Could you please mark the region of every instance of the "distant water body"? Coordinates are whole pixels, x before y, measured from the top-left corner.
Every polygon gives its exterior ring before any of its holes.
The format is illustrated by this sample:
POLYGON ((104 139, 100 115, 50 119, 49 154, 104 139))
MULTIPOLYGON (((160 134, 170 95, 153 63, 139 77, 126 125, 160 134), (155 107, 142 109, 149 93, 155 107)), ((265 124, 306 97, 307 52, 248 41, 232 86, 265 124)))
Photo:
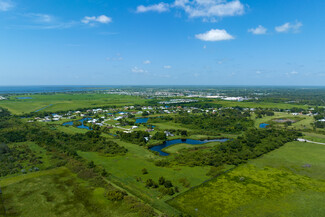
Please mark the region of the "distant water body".
POLYGON ((110 86, 0 86, 0 94, 18 94, 39 93, 53 93, 72 92, 85 92, 92 91, 107 90, 113 88, 110 86))

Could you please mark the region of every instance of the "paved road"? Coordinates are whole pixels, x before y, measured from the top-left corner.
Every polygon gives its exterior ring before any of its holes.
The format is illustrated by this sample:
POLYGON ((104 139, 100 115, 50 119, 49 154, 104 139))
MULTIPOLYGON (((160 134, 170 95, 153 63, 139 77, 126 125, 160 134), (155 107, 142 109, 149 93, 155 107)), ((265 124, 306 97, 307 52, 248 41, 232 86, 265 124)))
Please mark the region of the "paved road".
POLYGON ((316 142, 304 139, 300 138, 296 139, 301 142, 305 142, 312 143, 316 144, 325 145, 325 143, 316 142))

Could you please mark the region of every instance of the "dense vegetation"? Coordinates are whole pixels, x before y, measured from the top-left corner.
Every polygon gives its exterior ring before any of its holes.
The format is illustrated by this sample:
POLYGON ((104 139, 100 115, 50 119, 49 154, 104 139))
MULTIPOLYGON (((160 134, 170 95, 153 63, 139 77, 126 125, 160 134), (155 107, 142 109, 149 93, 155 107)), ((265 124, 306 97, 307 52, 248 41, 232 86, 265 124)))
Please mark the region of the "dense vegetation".
POLYGON ((175 122, 190 126, 194 129, 202 130, 207 131, 214 131, 228 133, 234 133, 244 131, 249 127, 253 126, 253 121, 249 119, 250 115, 249 112, 241 112, 240 110, 230 109, 224 109, 213 114, 203 114, 191 115, 185 113, 175 117, 174 120, 175 122))
POLYGON ((130 133, 122 132, 116 132, 119 136, 122 141, 125 141, 141 145, 143 145, 145 144, 147 140, 146 141, 145 137, 149 137, 149 133, 144 131, 135 131, 130 133))
POLYGON ((217 167, 225 164, 232 165, 238 165, 245 162, 249 159, 253 159, 280 147, 286 143, 295 140, 299 135, 299 133, 293 131, 289 131, 270 129, 265 129, 258 130, 254 129, 248 131, 243 135, 234 140, 219 145, 209 150, 201 150, 193 151, 193 149, 185 151, 180 154, 175 156, 174 161, 179 164, 184 165, 197 166, 208 165, 217 167))

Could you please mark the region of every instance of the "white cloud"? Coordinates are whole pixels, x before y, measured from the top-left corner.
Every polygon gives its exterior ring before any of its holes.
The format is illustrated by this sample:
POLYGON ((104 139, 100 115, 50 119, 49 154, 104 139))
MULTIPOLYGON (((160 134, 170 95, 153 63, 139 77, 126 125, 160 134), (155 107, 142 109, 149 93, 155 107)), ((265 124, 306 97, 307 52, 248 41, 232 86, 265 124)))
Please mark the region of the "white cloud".
POLYGON ((245 8, 243 4, 238 0, 230 1, 231 2, 216 0, 195 0, 190 2, 183 7, 182 7, 185 11, 190 17, 220 17, 231 16, 240 15, 244 14, 245 10, 245 8))
POLYGON ((161 13, 164 12, 168 11, 169 9, 169 4, 161 2, 162 3, 147 6, 141 5, 137 7, 136 12, 139 13, 143 13, 152 11, 161 13))
POLYGON ((259 27, 249 29, 248 32, 251 32, 252 34, 259 35, 266 34, 267 30, 266 28, 261 25, 257 26, 259 27))
POLYGON ((289 32, 298 33, 300 29, 303 25, 301 22, 295 21, 297 22, 293 23, 288 22, 280 26, 275 27, 275 30, 280 33, 284 33, 289 32))
POLYGON ((35 21, 39 22, 48 23, 52 22, 54 21, 54 17, 53 16, 48 14, 33 13, 30 13, 26 14, 26 17, 29 17, 35 19, 35 21))
POLYGON ((296 75, 300 73, 295 70, 292 71, 288 73, 285 73, 287 76, 296 75))
POLYGON ((257 69, 256 74, 261 74, 262 73, 259 69, 258 71, 257 69))
POLYGON ((0 11, 7 11, 11 10, 14 6, 14 4, 9 0, 0 0, 0 11))
POLYGON ((134 73, 141 74, 146 74, 149 72, 146 70, 142 69, 135 66, 136 67, 134 67, 130 70, 134 73))
POLYGON ((150 60, 146 60, 142 63, 145 64, 151 64, 151 61, 150 60))
POLYGON ((90 25, 95 23, 96 22, 100 23, 107 24, 112 22, 112 18, 110 17, 105 16, 107 15, 102 15, 98 16, 90 16, 92 17, 88 16, 86 16, 80 21, 85 24, 90 24, 90 25))
POLYGON ((190 17, 203 17, 205 22, 209 21, 210 22, 214 22, 218 21, 212 17, 219 17, 232 16, 241 15, 245 13, 245 6, 238 0, 226 1, 228 0, 175 0, 174 3, 169 4, 162 2, 161 3, 147 6, 142 5, 138 6, 136 12, 141 13, 152 11, 160 12, 158 13, 169 11, 170 8, 177 8, 183 10, 190 17), (211 19, 206 19, 208 17, 211 19))
POLYGON ((121 54, 117 53, 115 56, 111 57, 107 57, 106 60, 109 61, 122 61, 123 60, 123 56, 122 58, 121 54))
POLYGON ((229 40, 234 39, 234 37, 226 32, 226 30, 222 29, 211 29, 211 30, 204 33, 195 35, 196 38, 201 40, 204 41, 218 41, 229 40))
POLYGON ((290 74, 294 74, 292 75, 297 74, 298 74, 298 72, 294 70, 293 71, 292 70, 290 74))
POLYGON ((169 65, 166 65, 162 67, 165 69, 171 69, 173 67, 169 65))

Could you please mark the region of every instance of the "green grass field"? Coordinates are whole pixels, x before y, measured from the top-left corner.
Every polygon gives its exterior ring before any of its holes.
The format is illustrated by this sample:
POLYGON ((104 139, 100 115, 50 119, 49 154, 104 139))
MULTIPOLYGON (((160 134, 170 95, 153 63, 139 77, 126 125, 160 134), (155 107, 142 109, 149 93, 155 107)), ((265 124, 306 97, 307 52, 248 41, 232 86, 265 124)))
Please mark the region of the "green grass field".
POLYGON ((33 112, 40 109, 45 108, 41 111, 49 111, 53 112, 58 111, 74 110, 80 108, 99 107, 104 106, 108 106, 112 105, 121 106, 135 104, 141 104, 145 102, 145 100, 139 97, 122 95, 96 94, 61 94, 45 95, 35 94, 33 95, 19 95, 19 97, 32 97, 32 99, 17 99, 16 96, 12 96, 7 100, 0 101, 0 107, 6 108, 14 114, 20 114, 33 112))
POLYGON ((283 103, 262 102, 248 102, 244 101, 240 102, 234 101, 216 100, 215 99, 212 103, 221 105, 225 107, 234 107, 238 106, 248 108, 270 108, 289 109, 294 107, 299 108, 308 109, 308 106, 306 105, 291 104, 283 103))
POLYGON ((258 159, 253 160, 246 164, 238 167, 224 175, 214 179, 178 196, 168 203, 185 212, 194 216, 264 216, 321 217, 325 212, 325 208, 323 205, 325 202, 325 158, 323 157, 325 153, 325 147, 320 145, 296 142, 292 142, 287 144, 279 149, 269 153, 258 159))
MULTIPOLYGON (((94 216, 110 216, 114 217, 125 216, 132 217, 138 215, 129 211, 119 204, 108 201, 104 196, 104 189, 91 187, 85 182, 79 179, 66 168, 65 167, 28 174, 10 178, 6 178, 0 181, 2 188, 5 208, 7 212, 7 216, 15 216, 28 217, 45 216, 49 217, 60 216, 66 217, 75 216, 93 217, 94 216)), ((0 211, 0 216, 5 216, 1 213, 0 211)))
POLYGON ((161 150, 167 153, 173 154, 175 153, 179 153, 179 151, 183 149, 200 148, 210 148, 220 144, 220 142, 212 142, 208 143, 199 145, 195 145, 185 144, 186 143, 172 145, 166 148, 165 148, 161 150))
POLYGON ((163 158, 155 155, 149 151, 142 147, 128 143, 115 140, 120 144, 126 147, 129 151, 125 156, 107 157, 97 153, 85 152, 79 152, 80 156, 90 161, 92 160, 95 164, 103 166, 111 175, 110 178, 111 181, 151 204, 157 209, 170 214, 175 214, 179 212, 164 202, 172 197, 170 196, 164 196, 156 189, 150 189, 145 187, 145 181, 150 178, 157 182, 158 182, 159 177, 164 176, 167 180, 171 180, 174 185, 179 187, 180 193, 185 191, 189 188, 184 186, 178 181, 183 178, 186 178, 190 184, 191 187, 198 185, 209 178, 206 174, 209 170, 210 167, 188 167, 184 166, 162 167, 155 166, 153 159, 163 159, 163 158), (143 175, 141 171, 144 167, 148 170, 148 174, 143 175), (137 177, 141 178, 141 181, 137 181, 137 177))
POLYGON ((325 135, 321 134, 312 133, 304 132, 303 135, 304 133, 304 137, 302 138, 316 142, 325 143, 325 135))

